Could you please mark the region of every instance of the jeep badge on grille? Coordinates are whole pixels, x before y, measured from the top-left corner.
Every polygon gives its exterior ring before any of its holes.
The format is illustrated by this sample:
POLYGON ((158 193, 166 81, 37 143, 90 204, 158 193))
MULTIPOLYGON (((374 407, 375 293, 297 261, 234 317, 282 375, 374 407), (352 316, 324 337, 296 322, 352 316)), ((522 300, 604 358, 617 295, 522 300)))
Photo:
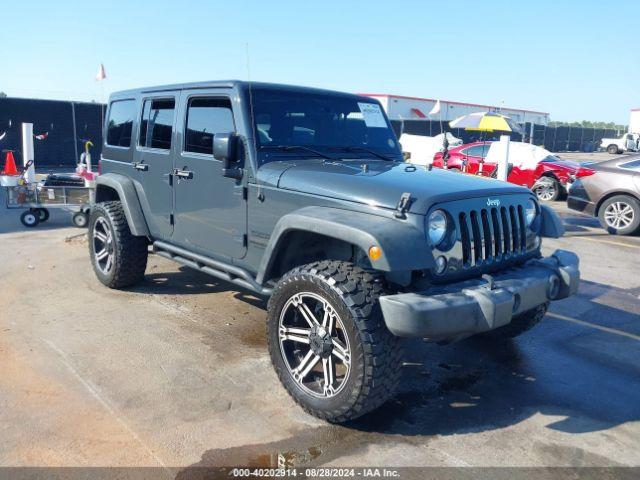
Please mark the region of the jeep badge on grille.
POLYGON ((488 198, 487 202, 487 206, 491 207, 492 206, 496 206, 496 207, 500 205, 500 200, 498 199, 494 199, 488 198))

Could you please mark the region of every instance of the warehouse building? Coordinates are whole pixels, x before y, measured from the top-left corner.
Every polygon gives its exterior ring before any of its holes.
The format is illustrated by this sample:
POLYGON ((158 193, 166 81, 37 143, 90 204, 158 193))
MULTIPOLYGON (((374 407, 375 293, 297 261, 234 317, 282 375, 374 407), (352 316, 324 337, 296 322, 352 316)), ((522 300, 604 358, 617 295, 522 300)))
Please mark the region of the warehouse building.
POLYGON ((629 130, 627 130, 631 133, 640 133, 640 108, 635 108, 630 110, 629 130))
POLYGON ((364 93, 363 95, 375 98, 380 101, 387 114, 391 120, 437 120, 448 121, 466 114, 482 111, 488 111, 499 112, 512 118, 515 122, 523 124, 528 123, 547 126, 549 119, 549 113, 530 110, 485 105, 444 100, 440 100, 440 113, 429 115, 438 101, 436 99, 384 94, 364 93))

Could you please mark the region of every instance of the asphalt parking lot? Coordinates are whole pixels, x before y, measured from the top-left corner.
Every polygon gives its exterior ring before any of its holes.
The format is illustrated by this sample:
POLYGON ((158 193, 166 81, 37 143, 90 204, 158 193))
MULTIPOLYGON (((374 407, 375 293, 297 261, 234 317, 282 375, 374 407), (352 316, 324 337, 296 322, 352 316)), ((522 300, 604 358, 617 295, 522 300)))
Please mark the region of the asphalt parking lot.
POLYGON ((125 291, 110 291, 97 282, 89 264, 86 243, 66 213, 54 212, 48 223, 28 231, 19 224, 17 212, 0 211, 0 466, 116 466, 271 465, 280 453, 294 466, 640 466, 640 237, 614 237, 601 230, 595 220, 578 215, 559 202, 553 206, 568 225, 565 238, 544 241, 544 252, 566 247, 581 256, 582 283, 578 296, 557 303, 538 327, 500 349, 474 339, 443 347, 418 341, 410 342, 399 396, 379 410, 345 426, 331 426, 303 413, 282 389, 268 359, 264 328, 265 302, 230 285, 151 256, 144 285, 125 291))

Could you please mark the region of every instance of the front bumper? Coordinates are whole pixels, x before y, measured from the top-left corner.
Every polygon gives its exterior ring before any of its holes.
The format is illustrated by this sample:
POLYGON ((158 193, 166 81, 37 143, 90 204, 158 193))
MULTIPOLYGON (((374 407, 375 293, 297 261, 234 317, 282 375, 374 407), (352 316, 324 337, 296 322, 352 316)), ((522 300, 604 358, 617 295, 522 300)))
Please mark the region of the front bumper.
POLYGON ((481 279, 451 284, 429 292, 403 293, 380 297, 380 303, 386 325, 393 334, 402 337, 419 337, 439 341, 457 340, 506 325, 515 316, 550 301, 563 299, 576 293, 579 282, 579 259, 574 253, 558 250, 549 257, 531 260, 521 266, 493 276, 485 276, 481 279))

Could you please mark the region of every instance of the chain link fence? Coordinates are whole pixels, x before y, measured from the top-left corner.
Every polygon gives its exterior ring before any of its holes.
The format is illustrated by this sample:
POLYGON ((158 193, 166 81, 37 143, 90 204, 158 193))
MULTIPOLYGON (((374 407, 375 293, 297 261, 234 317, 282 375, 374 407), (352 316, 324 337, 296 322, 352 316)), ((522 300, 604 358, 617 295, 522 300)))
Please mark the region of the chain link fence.
MULTIPOLYGON (((597 150, 603 138, 618 138, 625 132, 621 130, 563 126, 555 127, 526 123, 523 127, 523 134, 513 133, 510 138, 514 141, 522 141, 529 142, 533 132, 533 144, 541 146, 552 152, 575 151, 591 152, 597 150)), ((448 121, 414 120, 391 120, 392 125, 398 137, 403 133, 427 136, 434 136, 446 131, 461 139, 466 143, 485 140, 499 140, 500 133, 466 131, 465 129, 449 128, 448 121)))

